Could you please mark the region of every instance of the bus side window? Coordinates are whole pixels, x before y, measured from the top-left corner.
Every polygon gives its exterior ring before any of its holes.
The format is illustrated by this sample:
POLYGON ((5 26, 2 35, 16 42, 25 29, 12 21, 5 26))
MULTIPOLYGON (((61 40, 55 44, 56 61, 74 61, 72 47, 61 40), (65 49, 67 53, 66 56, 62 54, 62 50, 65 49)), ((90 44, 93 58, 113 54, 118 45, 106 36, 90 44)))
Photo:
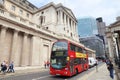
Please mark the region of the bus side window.
POLYGON ((71 51, 75 51, 75 45, 71 44, 70 45, 70 49, 71 51))
POLYGON ((80 64, 80 58, 79 60, 78 58, 74 60, 74 63, 75 65, 80 64))
POLYGON ((79 59, 79 64, 81 64, 81 59, 79 59))
POLYGON ((82 64, 82 59, 80 57, 80 64, 82 64))
POLYGON ((77 65, 77 59, 74 59, 74 64, 77 65))
POLYGON ((75 49, 76 52, 80 52, 78 51, 79 47, 76 46, 75 49))
POLYGON ((77 49, 79 50, 77 51, 82 53, 83 51, 84 50, 80 47, 77 49))
POLYGON ((83 53, 87 54, 86 53, 86 50, 84 49, 83 48, 83 53))

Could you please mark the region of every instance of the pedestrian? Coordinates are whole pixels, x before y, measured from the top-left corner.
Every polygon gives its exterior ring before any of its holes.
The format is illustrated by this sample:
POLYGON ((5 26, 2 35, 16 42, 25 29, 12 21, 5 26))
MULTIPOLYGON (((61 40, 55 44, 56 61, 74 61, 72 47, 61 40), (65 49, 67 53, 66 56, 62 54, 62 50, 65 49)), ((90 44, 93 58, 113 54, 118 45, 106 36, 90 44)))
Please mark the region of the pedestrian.
POLYGON ((110 76, 113 80, 114 78, 114 70, 112 62, 110 60, 110 62, 107 66, 108 71, 109 69, 110 76))
POLYGON ((95 64, 96 68, 96 72, 98 72, 98 60, 96 58, 96 63, 95 64))
POLYGON ((48 62, 44 61, 44 66, 46 70, 47 64, 47 63, 48 62))
POLYGON ((1 64, 1 70, 3 73, 4 74, 5 74, 7 69, 7 65, 6 61, 3 61, 1 64))
POLYGON ((107 66, 108 65, 110 64, 110 60, 108 59, 105 61, 107 66))
POLYGON ((49 69, 49 65, 50 63, 51 62, 47 61, 47 66, 49 69))
POLYGON ((15 70, 14 72, 14 67, 13 60, 9 65, 7 73, 8 72, 13 72, 14 74, 15 70))
POLYGON ((0 73, 2 71, 3 63, 1 63, 1 68, 0 73))

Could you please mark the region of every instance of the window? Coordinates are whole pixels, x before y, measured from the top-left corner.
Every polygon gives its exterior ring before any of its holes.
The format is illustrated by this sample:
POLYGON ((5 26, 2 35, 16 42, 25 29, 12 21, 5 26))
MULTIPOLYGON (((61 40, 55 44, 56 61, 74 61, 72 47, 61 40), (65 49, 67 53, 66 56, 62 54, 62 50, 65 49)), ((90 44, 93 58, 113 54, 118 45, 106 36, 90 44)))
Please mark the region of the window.
POLYGON ((78 47, 76 45, 75 50, 77 53, 78 51, 78 47))
POLYGON ((16 8, 13 4, 11 7, 11 10, 15 11, 16 8))
POLYGON ((40 18, 40 23, 42 26, 43 22, 44 16, 41 15, 40 18))
POLYGON ((81 47, 80 47, 77 49, 79 50, 77 51, 82 53, 83 51, 81 47))
POLYGON ((87 54, 86 53, 86 50, 84 49, 83 48, 83 53, 87 54))
POLYGON ((74 64, 76 64, 74 65, 81 64, 81 59, 77 58, 74 60, 74 64))
POLYGON ((67 42, 61 41, 59 41, 53 44, 53 48, 52 51, 64 50, 68 50, 68 47, 67 42))
POLYGON ((23 10, 20 9, 20 14, 23 14, 23 10))
POLYGON ((41 12, 41 14, 44 14, 44 12, 41 12))
POLYGON ((75 51, 75 45, 71 44, 70 46, 70 50, 75 51))
POLYGON ((28 13, 26 15, 29 19, 29 13, 28 13))
POLYGON ((48 27, 45 28, 48 29, 48 27))

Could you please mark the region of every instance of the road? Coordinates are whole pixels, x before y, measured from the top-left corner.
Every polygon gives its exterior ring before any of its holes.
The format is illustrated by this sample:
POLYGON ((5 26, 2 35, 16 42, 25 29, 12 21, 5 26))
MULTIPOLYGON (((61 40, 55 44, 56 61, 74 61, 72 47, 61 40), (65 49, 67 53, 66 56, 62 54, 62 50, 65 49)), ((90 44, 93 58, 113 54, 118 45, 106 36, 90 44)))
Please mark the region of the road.
POLYGON ((49 71, 39 72, 35 73, 31 73, 19 75, 16 76, 16 75, 3 78, 4 79, 0 79, 1 80, 75 80, 83 78, 84 76, 87 77, 84 75, 88 75, 86 76, 90 75, 93 71, 95 71, 96 68, 94 67, 88 70, 78 74, 78 75, 70 77, 65 77, 57 76, 53 76, 49 74, 49 71))

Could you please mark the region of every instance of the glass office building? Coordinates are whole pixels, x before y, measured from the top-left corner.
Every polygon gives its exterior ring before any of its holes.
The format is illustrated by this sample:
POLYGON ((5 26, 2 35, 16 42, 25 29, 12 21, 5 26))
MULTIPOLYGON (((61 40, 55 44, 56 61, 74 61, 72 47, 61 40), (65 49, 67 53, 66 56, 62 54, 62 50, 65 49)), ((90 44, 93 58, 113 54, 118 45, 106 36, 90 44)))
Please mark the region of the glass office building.
POLYGON ((96 24, 96 19, 89 17, 91 18, 84 18, 78 19, 78 35, 83 38, 86 37, 92 36, 98 34, 97 23, 96 24))

